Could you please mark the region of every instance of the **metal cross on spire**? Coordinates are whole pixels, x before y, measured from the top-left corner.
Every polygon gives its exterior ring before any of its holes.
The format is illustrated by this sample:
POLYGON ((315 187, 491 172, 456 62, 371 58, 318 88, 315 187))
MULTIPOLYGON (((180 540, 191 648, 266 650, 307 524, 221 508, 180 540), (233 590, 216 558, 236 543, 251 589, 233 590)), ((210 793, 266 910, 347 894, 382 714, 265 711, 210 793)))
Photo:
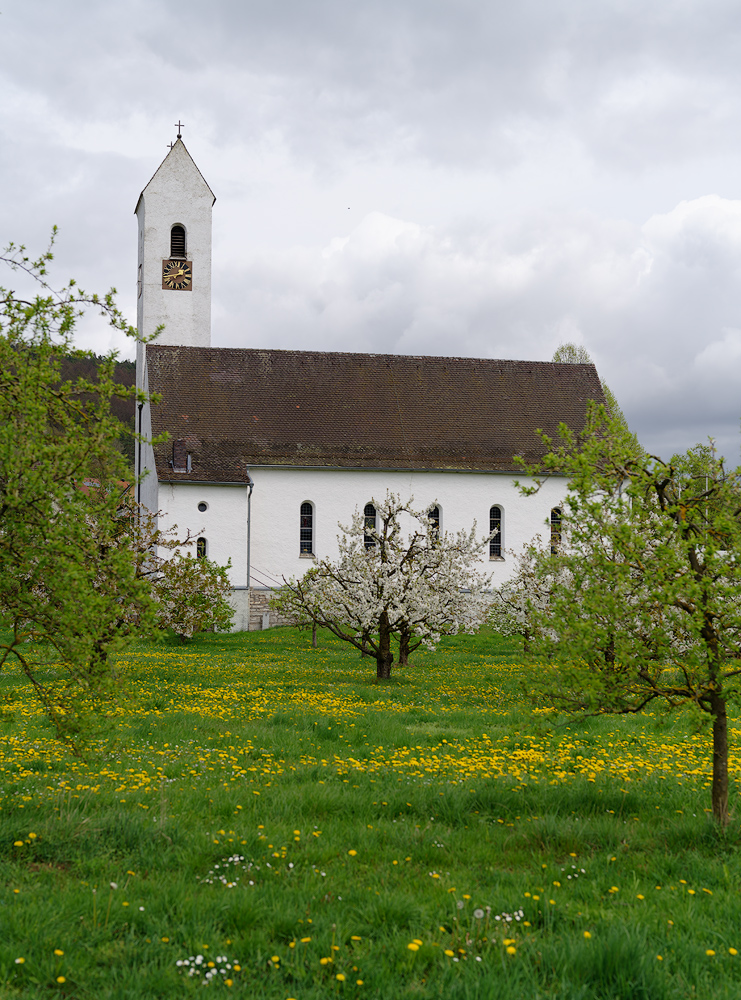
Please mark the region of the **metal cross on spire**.
POLYGON ((182 127, 184 127, 182 123, 179 120, 176 126, 178 130, 177 136, 177 140, 182 138, 181 131, 182 127))

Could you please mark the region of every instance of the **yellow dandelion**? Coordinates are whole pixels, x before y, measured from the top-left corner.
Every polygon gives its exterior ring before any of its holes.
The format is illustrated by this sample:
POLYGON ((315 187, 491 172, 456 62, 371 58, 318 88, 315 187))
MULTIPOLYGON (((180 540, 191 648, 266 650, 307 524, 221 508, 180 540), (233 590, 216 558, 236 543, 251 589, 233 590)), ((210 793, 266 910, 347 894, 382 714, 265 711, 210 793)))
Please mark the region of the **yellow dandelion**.
POLYGON ((65 977, 60 975, 56 978, 56 982, 61 984, 67 981, 65 977))
POLYGON ((714 950, 712 949, 707 949, 706 951, 706 955, 711 957, 716 955, 714 954, 716 954, 714 950))
POLYGON ((348 851, 348 855, 353 857, 357 856, 357 851, 353 849, 351 849, 348 851))
POLYGON ((454 957, 454 951, 450 949, 445 949, 444 954, 449 957, 454 957))
POLYGON ((512 956, 516 954, 516 948, 511 945, 506 948, 506 950, 507 954, 512 955, 512 956))
POLYGON ((346 977, 343 973, 338 973, 336 976, 336 980, 340 982, 344 982, 346 977))
POLYGON ((586 940, 591 939, 592 934, 588 931, 584 931, 584 933, 583 935, 586 940))
POLYGON ((730 946, 728 950, 730 955, 734 956, 738 954, 738 950, 730 946))
POLYGON ((271 957, 271 961, 275 963, 281 962, 280 961, 280 956, 276 955, 275 955, 271 957))
POLYGON ((640 900, 644 900, 645 897, 641 894, 637 894, 636 898, 640 900))
POLYGON ((661 955, 657 955, 656 957, 658 961, 663 961, 663 956, 661 955))
POLYGON ((363 985, 364 981, 360 979, 359 979, 357 980, 356 981, 356 985, 361 986, 363 985))
POLYGON ((15 959, 15 964, 24 964, 25 962, 25 958, 23 957, 19 957, 15 959))
POLYGON ((351 938, 352 941, 361 941, 362 939, 360 936, 356 935, 352 935, 351 938))
POLYGON ((54 954, 57 956, 61 956, 64 954, 63 950, 59 949, 54 949, 54 954))
POLYGON ((411 951, 415 952, 419 950, 419 945, 415 942, 413 941, 407 945, 407 948, 411 951))

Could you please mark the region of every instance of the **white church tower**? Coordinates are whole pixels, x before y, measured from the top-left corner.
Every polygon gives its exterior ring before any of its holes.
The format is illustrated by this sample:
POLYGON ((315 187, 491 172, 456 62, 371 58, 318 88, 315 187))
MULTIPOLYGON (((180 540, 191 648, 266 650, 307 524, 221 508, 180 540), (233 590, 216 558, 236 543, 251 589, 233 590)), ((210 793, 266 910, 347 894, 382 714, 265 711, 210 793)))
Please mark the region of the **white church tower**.
MULTIPOLYGON (((212 212, 215 197, 187 150, 178 132, 177 140, 139 197, 135 210, 138 223, 137 324, 140 337, 151 338, 159 326, 164 326, 153 343, 163 346, 211 347, 211 292, 212 212)), ((154 512, 160 506, 153 448, 148 439, 153 435, 149 402, 138 406, 137 429, 144 439, 137 448, 135 467, 137 478, 147 472, 137 486, 137 500, 154 512)), ((137 344, 136 377, 137 388, 148 394, 149 384, 146 343, 137 344)))
POLYGON ((150 337, 162 323, 164 328, 155 341, 160 346, 211 347, 211 267, 212 209, 216 198, 195 164, 178 134, 176 142, 141 194, 135 210, 138 220, 138 240, 137 325, 140 336, 150 337))

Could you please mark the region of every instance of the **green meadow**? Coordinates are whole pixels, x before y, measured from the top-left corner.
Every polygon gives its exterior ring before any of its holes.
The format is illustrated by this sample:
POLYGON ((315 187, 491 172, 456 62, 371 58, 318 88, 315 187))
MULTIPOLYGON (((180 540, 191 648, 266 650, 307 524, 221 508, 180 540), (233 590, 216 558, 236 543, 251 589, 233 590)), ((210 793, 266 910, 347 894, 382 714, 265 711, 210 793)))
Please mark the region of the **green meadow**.
MULTIPOLYGON (((322 633, 315 651, 306 632, 276 631, 134 645, 118 659, 119 694, 82 755, 75 755, 55 740, 26 685, 10 672, 0 679, 0 997, 5 998, 65 997, 95 1000, 223 995, 271 1000, 342 998, 550 998, 586 1000, 741 997, 741 828, 737 805, 728 830, 717 831, 710 817, 711 734, 693 714, 566 720, 526 697, 537 664, 523 663, 518 644, 489 634, 445 640, 436 652, 419 652, 385 684, 375 682, 375 665, 322 633)), ((731 777, 741 773, 741 723, 732 722, 731 777)))

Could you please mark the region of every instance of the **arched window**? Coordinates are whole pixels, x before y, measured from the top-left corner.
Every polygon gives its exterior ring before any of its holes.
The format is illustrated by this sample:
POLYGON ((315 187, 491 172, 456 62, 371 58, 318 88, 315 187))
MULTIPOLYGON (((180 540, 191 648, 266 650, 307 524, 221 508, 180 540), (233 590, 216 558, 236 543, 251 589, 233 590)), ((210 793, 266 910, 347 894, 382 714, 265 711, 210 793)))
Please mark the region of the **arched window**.
POLYGON ((556 554, 561 544, 562 533, 561 529, 562 519, 562 512, 561 508, 555 507, 551 510, 550 517, 550 540, 551 554, 556 554))
POLYGON ((490 508, 489 519, 489 527, 490 533, 497 532, 490 540, 489 545, 490 558, 502 558, 502 512, 500 507, 495 505, 490 508))
POLYGON ((206 558, 207 554, 207 541, 205 537, 198 537, 196 545, 196 557, 200 559, 202 558, 206 558))
POLYGON ((313 554, 313 506, 311 502, 302 502, 300 509, 300 554, 313 554))
POLYGON ((375 546, 377 540, 374 534, 371 533, 376 531, 376 509, 373 503, 366 503, 364 510, 365 531, 364 540, 365 549, 369 549, 375 546))
POLYGON ((173 258, 185 259, 186 255, 186 236, 184 226, 177 224, 171 227, 171 240, 170 257, 173 258))
POLYGON ((433 539, 438 539, 440 531, 440 509, 439 505, 434 505, 428 510, 427 515, 431 524, 431 532, 433 539))
POLYGON ((439 534, 440 526, 440 509, 438 505, 434 505, 428 510, 427 515, 432 524, 433 531, 439 534))

